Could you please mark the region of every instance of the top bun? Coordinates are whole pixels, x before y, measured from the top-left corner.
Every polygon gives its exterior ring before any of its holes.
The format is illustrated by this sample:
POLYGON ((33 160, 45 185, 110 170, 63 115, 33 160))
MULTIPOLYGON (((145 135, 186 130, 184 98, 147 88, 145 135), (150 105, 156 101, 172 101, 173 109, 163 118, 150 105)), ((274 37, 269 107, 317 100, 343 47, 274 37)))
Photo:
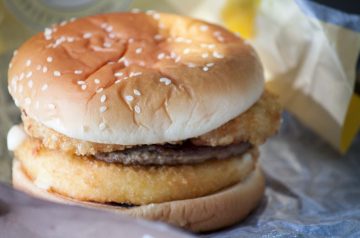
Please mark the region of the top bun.
POLYGON ((9 90, 17 105, 30 117, 50 128, 71 138, 100 143, 129 145, 152 144, 183 140, 209 132, 239 115, 253 105, 263 92, 264 83, 262 67, 254 50, 240 38, 222 27, 191 18, 149 11, 145 13, 116 13, 93 16, 62 23, 46 29, 23 44, 19 50, 15 52, 9 68, 9 90))

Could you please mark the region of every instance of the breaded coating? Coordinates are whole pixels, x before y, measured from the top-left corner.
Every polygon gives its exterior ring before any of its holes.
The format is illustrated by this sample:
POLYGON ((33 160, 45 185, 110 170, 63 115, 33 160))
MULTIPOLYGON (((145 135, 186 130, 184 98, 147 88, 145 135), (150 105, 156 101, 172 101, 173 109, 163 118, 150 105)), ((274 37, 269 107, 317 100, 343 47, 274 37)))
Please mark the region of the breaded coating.
MULTIPOLYGON (((265 91, 261 98, 251 107, 245 112, 220 127, 201 136, 189 139, 193 144, 214 146, 227 145, 234 143, 244 142, 248 142, 254 145, 259 145, 265 142, 266 138, 276 133, 280 125, 281 111, 281 106, 276 102, 276 97, 265 91)), ((65 151, 79 155, 93 155, 99 152, 109 152, 121 150, 135 146, 130 146, 110 144, 105 144, 97 143, 70 138, 53 130, 48 128, 28 117, 23 112, 22 117, 25 131, 32 137, 40 139, 45 147, 52 149, 65 151)), ((175 144, 179 144, 183 141, 169 142, 175 144)))
POLYGON ((102 203, 109 202, 125 203, 137 205, 170 201, 200 197, 214 193, 246 179, 256 167, 258 152, 256 148, 244 155, 223 160, 212 160, 193 165, 159 166, 122 165, 95 160, 92 156, 78 156, 65 152, 46 149, 42 144, 40 140, 29 138, 15 151, 15 157, 21 164, 23 170, 36 186, 77 200, 98 202, 102 203))
POLYGON ((251 107, 244 113, 218 128, 201 136, 191 139, 192 143, 199 145, 209 145, 214 146, 225 145, 242 142, 249 142, 254 145, 259 145, 264 143, 266 139, 277 132, 280 126, 281 112, 281 107, 277 102, 275 96, 270 93, 265 91, 261 98, 251 107))

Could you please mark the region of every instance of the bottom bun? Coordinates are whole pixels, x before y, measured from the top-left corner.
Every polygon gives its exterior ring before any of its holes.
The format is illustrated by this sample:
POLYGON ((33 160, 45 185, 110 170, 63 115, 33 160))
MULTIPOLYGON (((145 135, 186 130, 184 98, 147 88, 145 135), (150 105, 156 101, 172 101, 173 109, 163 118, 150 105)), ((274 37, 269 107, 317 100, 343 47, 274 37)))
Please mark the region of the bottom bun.
POLYGON ((226 189, 210 195, 191 199, 144 205, 127 208, 119 206, 97 203, 78 201, 53 193, 40 189, 34 185, 22 170, 20 162, 14 159, 13 168, 13 183, 14 187, 34 196, 56 202, 101 209, 116 212, 120 212, 134 217, 143 218, 151 220, 161 221, 196 232, 201 232, 214 230, 226 227, 234 224, 242 220, 257 206, 263 195, 265 187, 265 183, 263 175, 258 164, 255 170, 244 180, 226 189))

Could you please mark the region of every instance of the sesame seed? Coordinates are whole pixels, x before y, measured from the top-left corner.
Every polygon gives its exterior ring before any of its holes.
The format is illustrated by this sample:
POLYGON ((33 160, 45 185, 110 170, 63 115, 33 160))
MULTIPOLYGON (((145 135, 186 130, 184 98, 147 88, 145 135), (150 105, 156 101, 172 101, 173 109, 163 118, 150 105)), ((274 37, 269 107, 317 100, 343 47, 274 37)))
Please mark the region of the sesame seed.
POLYGON ((148 15, 152 15, 156 13, 154 10, 147 10, 146 13, 148 15))
POLYGON ((26 63, 25 63, 28 68, 31 64, 32 63, 30 59, 26 60, 26 63))
POLYGON ((155 13, 154 15, 153 13, 153 18, 157 20, 161 19, 160 18, 160 14, 159 13, 155 13))
POLYGON ((129 75, 129 77, 134 77, 139 76, 143 73, 141 72, 131 72, 129 75))
POLYGON ((83 36, 84 39, 88 39, 92 37, 92 33, 88 32, 86 33, 84 33, 83 36))
POLYGON ((52 33, 52 29, 48 28, 45 28, 44 30, 44 34, 47 35, 53 34, 52 33))
POLYGON ((137 114, 138 112, 138 115, 141 111, 141 107, 140 109, 139 105, 135 105, 134 109, 137 114))
POLYGON ((107 98, 106 95, 102 95, 100 99, 101 103, 104 103, 105 102, 107 98))
POLYGON ((174 59, 178 56, 177 55, 175 52, 171 52, 170 55, 171 58, 174 59))
POLYGON ((75 38, 74 40, 74 37, 68 37, 66 38, 67 42, 70 42, 68 43, 74 42, 75 38))
POLYGON ((139 13, 140 11, 140 9, 136 8, 131 9, 131 12, 134 13, 139 13))
POLYGON ((223 42, 224 40, 225 39, 221 36, 218 36, 217 39, 218 41, 223 42))
POLYGON ((82 86, 81 84, 81 89, 84 90, 86 90, 87 86, 88 85, 84 84, 82 86))
POLYGON ((101 23, 100 26, 101 28, 105 29, 108 25, 105 21, 104 23, 101 23))
POLYGON ((13 68, 12 67, 12 62, 10 62, 9 65, 9 69, 13 68))
POLYGON ((58 25, 63 26, 67 24, 67 21, 65 20, 59 23, 61 24, 58 25))
POLYGON ((52 38, 51 34, 52 36, 52 29, 49 28, 45 28, 44 32, 44 36, 46 40, 50 40, 52 38))
POLYGON ((117 72, 113 75, 116 77, 120 77, 123 76, 123 72, 117 72))
POLYGON ((178 63, 181 59, 181 57, 179 55, 177 58, 176 56, 175 63, 178 63))
POLYGON ((60 77, 61 75, 60 71, 54 71, 53 74, 55 77, 60 77))
POLYGON ((203 58, 208 58, 209 54, 207 53, 202 53, 201 56, 203 58))
POLYGON ((107 107, 105 106, 101 106, 99 110, 101 113, 105 112, 107 109, 107 107))
POLYGON ((186 54, 190 53, 190 49, 189 48, 185 48, 183 51, 184 54, 186 54))
POLYGON ((76 20, 76 19, 77 18, 73 17, 71 18, 70 18, 69 22, 72 22, 76 20))
POLYGON ((157 33, 154 37, 155 40, 160 40, 164 37, 162 35, 158 34, 157 33))
POLYGON ((30 105, 31 103, 31 99, 28 97, 25 98, 25 103, 26 105, 30 105))
POLYGON ((36 70, 41 70, 42 66, 41 65, 37 65, 36 68, 36 70))
POLYGON ((48 85, 46 84, 45 84, 41 87, 41 91, 46 91, 48 89, 48 85))
POLYGON ((96 93, 100 93, 105 89, 101 87, 102 88, 98 88, 96 91, 96 93))
POLYGON ((184 42, 185 38, 181 37, 176 37, 175 40, 175 42, 184 42))
POLYGON ((193 63, 189 63, 186 65, 190 68, 193 68, 197 66, 193 63))
POLYGON ((207 70, 208 72, 209 68, 205 66, 201 69, 206 72, 207 70))
POLYGON ((20 75, 19 80, 22 80, 25 76, 26 75, 22 72, 20 75))
POLYGON ((85 81, 80 80, 76 82, 78 83, 76 84, 80 85, 84 85, 85 83, 85 81))
POLYGON ((158 27, 161 29, 165 28, 165 25, 163 23, 159 23, 158 27))
POLYGON ((110 25, 105 28, 105 29, 107 32, 111 32, 113 30, 113 26, 110 25))
POLYGON ((53 57, 49 56, 47 58, 47 62, 51 63, 53 61, 53 57))
POLYGON ((112 39, 116 37, 116 34, 112 32, 111 33, 110 32, 108 36, 110 36, 108 37, 112 39))
POLYGON ((57 107, 53 104, 48 104, 48 108, 52 110, 53 110, 57 107))
POLYGON ((48 70, 49 69, 45 66, 43 66, 42 71, 44 73, 46 73, 48 70))
POLYGON ((169 79, 165 77, 161 77, 160 80, 160 82, 165 84, 166 85, 172 84, 170 83, 173 82, 169 79))
POLYGON ((119 79, 115 81, 115 84, 117 84, 121 82, 121 80, 119 79))
POLYGON ((16 56, 18 52, 18 50, 14 50, 13 52, 13 56, 16 56))
POLYGON ((109 42, 106 42, 103 44, 104 48, 109 48, 113 45, 109 42))
POLYGON ((124 64, 126 67, 130 65, 129 61, 126 59, 124 59, 124 64))
POLYGON ((140 96, 141 94, 139 90, 135 89, 133 91, 135 95, 140 96))
POLYGON ((192 42, 192 40, 190 39, 185 39, 184 42, 188 44, 191 44, 192 42))
POLYGON ((219 58, 224 58, 224 56, 220 53, 216 51, 214 51, 212 55, 213 55, 213 57, 218 58, 221 59, 219 58))
POLYGON ((208 26, 206 25, 202 25, 199 27, 200 31, 204 31, 203 32, 208 30, 208 26))
POLYGON ((160 53, 159 55, 158 53, 157 59, 159 59, 160 60, 165 58, 165 53, 160 53))
POLYGON ((30 80, 28 82, 28 87, 31 88, 33 87, 33 82, 34 81, 30 80))
POLYGON ((30 71, 26 74, 26 78, 30 78, 32 75, 32 71, 30 71))
POLYGON ((135 51, 136 54, 140 54, 142 52, 142 48, 137 48, 135 51))
POLYGON ((129 43, 133 43, 134 41, 134 39, 133 38, 129 38, 128 41, 129 43))
POLYGON ((102 130, 104 130, 106 128, 106 124, 103 122, 102 121, 99 125, 99 129, 102 130))
POLYGON ((75 69, 74 74, 79 75, 83 73, 83 71, 81 70, 76 70, 75 69))
POLYGON ((100 80, 96 78, 95 80, 94 78, 94 83, 97 84, 101 83, 100 82, 100 80))
POLYGON ((130 101, 128 102, 133 101, 134 97, 130 95, 126 95, 125 97, 126 101, 130 101))
POLYGON ((215 36, 220 36, 221 34, 221 32, 220 31, 216 31, 212 34, 215 36))
POLYGON ((55 48, 61 44, 62 43, 66 41, 64 40, 66 40, 64 36, 62 36, 56 40, 53 47, 55 48))
POLYGON ((207 63, 206 65, 207 67, 211 67, 215 65, 215 63, 207 63))

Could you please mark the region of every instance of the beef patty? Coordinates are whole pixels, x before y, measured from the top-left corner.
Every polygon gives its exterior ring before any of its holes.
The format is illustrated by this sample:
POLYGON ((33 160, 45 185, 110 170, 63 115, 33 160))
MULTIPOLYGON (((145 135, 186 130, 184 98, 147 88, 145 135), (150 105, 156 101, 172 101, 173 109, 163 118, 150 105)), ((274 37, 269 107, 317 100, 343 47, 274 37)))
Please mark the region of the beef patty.
POLYGON ((147 145, 134 147, 123 150, 105 153, 99 153, 95 154, 94 158, 110 163, 121 163, 127 165, 139 164, 142 165, 166 165, 191 164, 200 163, 210 159, 225 159, 234 156, 238 156, 243 154, 253 147, 251 144, 247 142, 238 143, 224 146, 199 146, 195 145, 190 142, 185 142, 181 144, 147 145))

